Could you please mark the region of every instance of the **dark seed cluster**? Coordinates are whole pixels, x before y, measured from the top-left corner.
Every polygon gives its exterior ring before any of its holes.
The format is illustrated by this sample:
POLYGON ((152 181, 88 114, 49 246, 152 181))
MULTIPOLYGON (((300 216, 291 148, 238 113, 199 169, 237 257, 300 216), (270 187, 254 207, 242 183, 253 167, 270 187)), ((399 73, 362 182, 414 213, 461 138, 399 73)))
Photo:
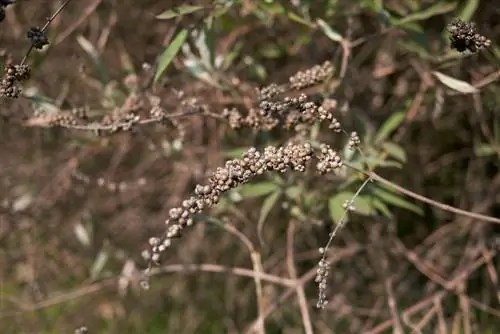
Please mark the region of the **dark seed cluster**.
POLYGON ((2 22, 4 20, 5 16, 5 8, 10 5, 15 3, 15 0, 0 0, 0 22, 2 22))
POLYGON ((38 27, 31 27, 27 33, 27 37, 30 41, 32 45, 35 49, 42 49, 44 46, 49 44, 48 38, 46 32, 41 29, 38 27))
POLYGON ((448 25, 447 29, 450 35, 451 48, 461 52, 468 50, 473 53, 475 53, 482 49, 491 45, 491 41, 484 36, 480 35, 477 31, 476 23, 470 22, 464 22, 458 19, 448 25))
POLYGON ((4 69, 4 75, 0 83, 0 96, 3 96, 11 98, 16 98, 20 96, 21 90, 17 85, 17 83, 27 80, 30 76, 30 70, 28 66, 24 65, 17 65, 7 64, 4 69))
MULTIPOLYGON (((193 223, 193 215, 217 204, 222 194, 243 184, 248 182, 254 177, 270 171, 283 173, 289 170, 304 172, 308 164, 314 158, 314 151, 309 143, 301 144, 290 143, 281 147, 267 146, 262 153, 253 147, 244 153, 242 159, 235 159, 227 161, 223 167, 219 167, 212 175, 207 185, 196 185, 193 196, 183 201, 181 205, 169 211, 169 217, 166 221, 167 229, 165 235, 160 238, 150 238, 151 253, 146 254, 147 258, 155 263, 159 261, 161 253, 165 251, 171 244, 173 239, 180 237, 183 229, 193 223)), ((321 149, 321 154, 317 157, 319 161, 316 167, 320 173, 331 171, 342 166, 341 158, 328 145, 321 149)))

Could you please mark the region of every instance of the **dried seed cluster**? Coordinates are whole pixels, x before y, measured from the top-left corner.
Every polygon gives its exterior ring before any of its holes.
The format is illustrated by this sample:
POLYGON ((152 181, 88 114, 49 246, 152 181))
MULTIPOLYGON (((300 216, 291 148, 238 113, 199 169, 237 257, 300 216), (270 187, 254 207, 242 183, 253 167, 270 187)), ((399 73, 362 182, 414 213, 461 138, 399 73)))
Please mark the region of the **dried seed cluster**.
MULTIPOLYGON (((336 100, 327 100, 330 102, 320 105, 311 101, 308 96, 302 93, 297 96, 288 96, 279 98, 287 91, 287 86, 273 83, 257 90, 258 101, 258 105, 245 113, 235 108, 228 108, 224 109, 222 116, 226 118, 232 128, 250 127, 259 130, 268 131, 277 127, 281 127, 287 129, 292 129, 299 132, 307 131, 308 126, 319 120, 320 121, 329 121, 329 128, 337 132, 341 132, 341 124, 333 115, 336 105, 336 100)), ((289 78, 289 83, 288 90, 297 90, 311 86, 320 83, 324 81, 333 74, 333 68, 331 63, 327 61, 321 65, 317 65, 307 70, 299 72, 289 78)))
POLYGON ((30 70, 28 66, 24 65, 17 65, 7 64, 4 69, 4 75, 0 83, 0 96, 3 96, 11 98, 16 98, 20 96, 21 90, 16 84, 20 82, 24 81, 30 78, 30 70))
MULTIPOLYGON (((318 291, 319 291, 317 304, 316 307, 322 309, 328 304, 326 293, 327 289, 327 280, 329 273, 329 269, 330 265, 328 261, 324 259, 320 259, 318 266, 318 270, 317 268, 316 273, 315 281, 318 286, 318 291)), ((325 251, 322 247, 319 252, 323 254, 325 251)))
POLYGON ((458 19, 448 25, 447 29, 450 35, 451 48, 461 52, 468 50, 473 53, 477 52, 483 48, 491 45, 491 40, 481 35, 477 32, 477 28, 475 23, 471 22, 464 22, 458 19))
POLYGON ((333 74, 334 70, 332 65, 330 61, 326 61, 321 65, 316 65, 311 68, 304 71, 300 71, 296 73, 296 74, 289 78, 289 83, 291 88, 297 90, 303 89, 323 82, 333 74))
POLYGON ((38 27, 31 27, 27 33, 27 37, 30 41, 32 45, 35 49, 42 49, 44 46, 49 44, 48 38, 46 32, 41 29, 38 27))
POLYGON ((257 109, 250 109, 246 115, 236 108, 228 109, 224 109, 222 116, 228 120, 231 127, 237 129, 243 126, 261 130, 268 131, 278 127, 289 129, 299 130, 301 125, 310 125, 317 121, 325 121, 329 122, 329 128, 337 132, 341 132, 341 124, 333 115, 334 109, 330 108, 328 109, 308 100, 308 98, 305 94, 301 94, 297 97, 286 97, 282 100, 277 101, 267 100, 262 100, 257 109))
MULTIPOLYGON (((242 159, 235 159, 227 161, 224 167, 220 167, 212 174, 207 185, 197 185, 193 195, 188 199, 184 200, 181 205, 169 211, 169 217, 166 221, 167 229, 165 235, 161 238, 150 238, 151 253, 146 254, 148 259, 156 263, 160 258, 160 254, 166 250, 171 244, 173 239, 180 237, 182 230, 193 223, 192 216, 207 208, 217 204, 221 196, 225 192, 249 181, 254 177, 269 171, 279 172, 283 173, 289 170, 304 172, 308 163, 314 156, 314 151, 309 143, 301 144, 290 143, 282 147, 267 146, 262 153, 253 148, 244 153, 242 159)), ((316 158, 320 159, 316 167, 320 173, 331 171, 342 166, 340 156, 327 145, 322 145, 321 154, 316 158)))

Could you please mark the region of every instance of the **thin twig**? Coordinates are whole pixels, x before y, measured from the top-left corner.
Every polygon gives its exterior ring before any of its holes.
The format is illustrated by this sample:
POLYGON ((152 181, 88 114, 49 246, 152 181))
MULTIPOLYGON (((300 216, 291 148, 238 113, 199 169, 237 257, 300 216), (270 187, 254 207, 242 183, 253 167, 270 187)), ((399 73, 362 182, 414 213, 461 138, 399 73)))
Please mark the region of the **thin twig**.
POLYGON ((422 195, 416 193, 394 183, 382 177, 374 172, 367 172, 351 165, 345 162, 345 165, 354 170, 365 175, 371 180, 379 182, 388 186, 400 193, 408 196, 417 200, 438 208, 445 211, 457 214, 463 216, 487 222, 495 223, 500 225, 500 219, 498 218, 476 213, 471 212, 464 210, 433 200, 422 195))
MULTIPOLYGON (((47 29, 50 24, 63 9, 68 5, 71 0, 65 0, 65 1, 47 21, 41 30, 41 32, 43 32, 47 29)), ((33 49, 33 45, 31 44, 28 49, 20 64, 21 66, 24 65, 27 60, 33 49)))

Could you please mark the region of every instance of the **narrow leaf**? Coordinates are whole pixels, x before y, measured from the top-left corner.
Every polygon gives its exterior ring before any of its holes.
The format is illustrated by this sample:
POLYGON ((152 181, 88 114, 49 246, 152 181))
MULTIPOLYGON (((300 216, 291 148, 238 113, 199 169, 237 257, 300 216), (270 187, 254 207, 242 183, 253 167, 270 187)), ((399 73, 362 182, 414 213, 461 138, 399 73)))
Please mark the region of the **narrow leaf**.
POLYGON ((383 201, 389 204, 405 209, 409 210, 418 214, 422 216, 423 212, 422 209, 416 205, 406 200, 398 194, 392 193, 387 191, 380 188, 373 188, 372 193, 383 201))
POLYGON ((92 279, 96 279, 100 274, 104 268, 108 260, 109 256, 108 252, 106 249, 102 249, 99 253, 97 257, 94 262, 90 272, 91 276, 92 279))
POLYGON ((477 9, 479 5, 479 0, 468 0, 466 4, 463 8, 458 16, 461 20, 466 21, 470 21, 477 9))
POLYGON ((452 11, 457 7, 457 2, 449 3, 443 1, 435 4, 423 10, 423 11, 411 14, 401 19, 393 21, 394 25, 403 25, 407 23, 412 22, 424 20, 428 19, 434 16, 444 14, 452 11))
POLYGON ((277 202, 280 197, 282 193, 281 191, 276 191, 270 195, 265 199, 263 204, 261 208, 260 214, 257 227, 257 231, 258 237, 261 243, 263 243, 262 231, 263 231, 264 224, 269 214, 277 202))
POLYGON ((341 42, 343 39, 343 37, 338 33, 331 28, 325 21, 321 19, 317 19, 316 21, 327 37, 336 42, 341 42))
POLYGON ((375 143, 380 143, 389 137, 389 136, 403 121, 406 115, 402 112, 396 112, 390 116, 388 120, 387 119, 378 131, 374 139, 375 143))
POLYGON ((259 197, 270 193, 275 191, 277 189, 277 185, 273 182, 259 182, 261 183, 251 184, 247 184, 240 187, 237 190, 243 198, 259 197))
POLYGON ((165 50, 161 56, 159 60, 158 67, 155 75, 154 82, 156 83, 160 77, 162 75, 181 48, 186 39, 188 35, 188 30, 183 28, 176 36, 172 42, 165 50))
POLYGON ((389 209, 387 205, 379 199, 374 197, 372 197, 372 203, 375 208, 383 215, 388 218, 393 218, 393 216, 389 209))
POLYGON ((384 150, 388 153, 388 155, 400 161, 401 162, 405 163, 407 159, 406 154, 406 153, 402 147, 394 143, 389 142, 385 142, 382 146, 384 150))
POLYGON ((98 71, 101 78, 100 81, 103 86, 109 83, 109 76, 107 72, 106 68, 97 49, 90 41, 80 34, 77 38, 77 41, 82 48, 90 57, 94 63, 98 71))
POLYGON ((436 76, 439 81, 448 87, 452 89, 465 94, 476 93, 478 90, 470 84, 464 81, 459 80, 451 77, 442 73, 437 71, 433 71, 432 73, 436 76))
POLYGON ((192 13, 200 10, 204 8, 203 6, 202 6, 183 5, 170 10, 167 10, 160 14, 155 17, 158 19, 163 19, 165 20, 170 19, 192 13))

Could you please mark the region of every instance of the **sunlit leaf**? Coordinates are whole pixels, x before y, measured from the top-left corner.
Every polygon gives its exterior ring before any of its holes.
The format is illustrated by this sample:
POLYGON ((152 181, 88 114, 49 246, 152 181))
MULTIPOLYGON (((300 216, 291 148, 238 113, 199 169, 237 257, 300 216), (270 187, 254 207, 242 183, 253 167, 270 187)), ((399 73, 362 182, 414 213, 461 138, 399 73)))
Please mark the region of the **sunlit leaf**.
POLYGON ((355 213, 367 216, 372 215, 375 211, 372 200, 373 199, 369 196, 359 195, 354 201, 354 205, 355 209, 354 213, 355 213))
POLYGON ((288 12, 287 15, 289 19, 296 22, 304 25, 309 27, 313 27, 313 23, 307 20, 292 12, 288 12))
POLYGON ((345 210, 343 206, 346 201, 351 201, 354 196, 354 192, 342 192, 338 193, 330 198, 328 203, 330 218, 337 224, 341 222, 342 217, 344 217, 346 209, 345 210))
POLYGON ((323 31, 327 37, 336 42, 341 42, 343 39, 342 35, 332 29, 325 21, 321 19, 317 19, 316 21, 319 26, 323 31))
POLYGON ((294 199, 298 199, 301 194, 303 191, 301 187, 299 186, 291 186, 286 189, 285 192, 288 197, 294 199))
POLYGON ((193 13, 200 10, 204 8, 203 6, 182 5, 173 9, 164 11, 164 12, 156 16, 157 19, 171 19, 180 16, 193 13))
POLYGON ((432 73, 436 76, 439 81, 448 87, 454 90, 465 94, 476 93, 478 90, 470 84, 464 81, 460 80, 454 78, 437 71, 433 71, 432 73))
POLYGON ((477 9, 479 5, 479 0, 468 0, 458 16, 461 20, 466 21, 470 21, 477 9))
POLYGON ((496 154, 496 152, 500 151, 500 147, 496 148, 490 144, 486 143, 483 143, 476 145, 474 148, 475 155, 479 157, 483 157, 490 156, 496 154))
POLYGON ((96 279, 100 274, 104 268, 108 260, 109 256, 108 252, 104 247, 99 253, 92 266, 90 273, 92 279, 96 279))
POLYGON ((74 227, 74 232, 76 237, 81 244, 85 246, 90 246, 91 242, 90 234, 85 226, 81 223, 77 223, 74 227))
POLYGON ((167 68, 171 62, 180 50, 188 35, 188 29, 183 29, 178 33, 174 39, 170 44, 165 50, 161 56, 158 63, 158 67, 155 75, 154 82, 157 82, 158 80, 167 68))

